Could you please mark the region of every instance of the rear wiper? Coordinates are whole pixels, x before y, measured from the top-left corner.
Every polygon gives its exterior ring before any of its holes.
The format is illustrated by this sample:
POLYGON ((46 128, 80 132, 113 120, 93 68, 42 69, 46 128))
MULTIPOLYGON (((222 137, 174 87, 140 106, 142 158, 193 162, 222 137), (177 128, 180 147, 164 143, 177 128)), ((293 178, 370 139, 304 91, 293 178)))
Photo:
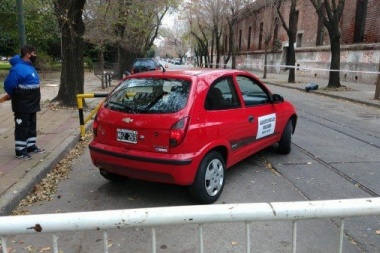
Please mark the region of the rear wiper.
POLYGON ((168 94, 168 92, 163 91, 159 93, 158 96, 155 97, 153 101, 148 104, 145 109, 145 110, 149 109, 155 105, 165 94, 168 94))
POLYGON ((135 108, 133 108, 125 104, 112 101, 108 101, 108 103, 112 105, 114 109, 118 109, 118 110, 130 112, 135 113, 137 113, 135 108))

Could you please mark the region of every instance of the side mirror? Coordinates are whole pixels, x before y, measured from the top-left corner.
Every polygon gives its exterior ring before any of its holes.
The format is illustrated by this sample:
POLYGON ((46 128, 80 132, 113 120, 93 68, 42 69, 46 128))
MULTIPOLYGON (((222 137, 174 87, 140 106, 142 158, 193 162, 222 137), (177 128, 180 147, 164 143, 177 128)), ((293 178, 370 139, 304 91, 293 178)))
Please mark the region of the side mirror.
POLYGON ((284 102, 284 99, 281 95, 277 94, 273 94, 272 97, 272 102, 275 103, 280 103, 284 102))

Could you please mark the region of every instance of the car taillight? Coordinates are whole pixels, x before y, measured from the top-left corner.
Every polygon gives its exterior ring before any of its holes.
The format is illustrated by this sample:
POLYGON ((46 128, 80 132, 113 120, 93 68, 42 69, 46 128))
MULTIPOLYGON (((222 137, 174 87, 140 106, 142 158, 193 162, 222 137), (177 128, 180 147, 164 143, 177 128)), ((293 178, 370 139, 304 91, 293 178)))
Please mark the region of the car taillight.
POLYGON ((93 135, 95 139, 97 136, 98 123, 97 119, 97 115, 96 113, 93 123, 93 135))
POLYGON ((171 127, 170 132, 170 139, 169 141, 170 147, 175 147, 179 145, 183 140, 185 137, 187 131, 189 119, 189 117, 185 117, 178 121, 171 127))

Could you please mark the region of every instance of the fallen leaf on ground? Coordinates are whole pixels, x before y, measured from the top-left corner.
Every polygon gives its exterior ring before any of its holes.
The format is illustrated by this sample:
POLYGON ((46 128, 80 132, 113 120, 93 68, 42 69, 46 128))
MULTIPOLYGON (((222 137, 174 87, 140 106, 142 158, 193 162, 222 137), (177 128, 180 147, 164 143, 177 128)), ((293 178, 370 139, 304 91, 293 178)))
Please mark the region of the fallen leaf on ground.
POLYGON ((83 153, 92 139, 92 132, 88 131, 83 141, 77 143, 75 147, 59 162, 54 166, 51 172, 47 174, 45 178, 41 180, 41 182, 35 185, 33 191, 26 197, 21 201, 18 208, 12 212, 12 215, 19 215, 24 213, 19 211, 20 208, 32 205, 34 203, 42 201, 48 201, 52 200, 55 195, 57 188, 58 183, 63 180, 68 178, 71 171, 71 166, 76 159, 83 153))
POLYGON ((52 250, 51 249, 51 247, 45 247, 41 249, 40 251, 41 253, 44 252, 52 250))

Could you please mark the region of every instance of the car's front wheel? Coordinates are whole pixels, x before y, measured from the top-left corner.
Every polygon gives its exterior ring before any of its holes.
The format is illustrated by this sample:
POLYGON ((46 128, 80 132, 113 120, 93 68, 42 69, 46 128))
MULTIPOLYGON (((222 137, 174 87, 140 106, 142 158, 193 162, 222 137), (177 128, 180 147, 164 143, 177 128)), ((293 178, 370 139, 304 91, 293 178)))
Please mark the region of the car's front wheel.
POLYGON ((205 156, 200 164, 193 184, 189 187, 191 195, 197 201, 204 204, 209 204, 215 202, 220 196, 224 186, 225 180, 225 162, 221 154, 215 151, 212 151, 205 156))

